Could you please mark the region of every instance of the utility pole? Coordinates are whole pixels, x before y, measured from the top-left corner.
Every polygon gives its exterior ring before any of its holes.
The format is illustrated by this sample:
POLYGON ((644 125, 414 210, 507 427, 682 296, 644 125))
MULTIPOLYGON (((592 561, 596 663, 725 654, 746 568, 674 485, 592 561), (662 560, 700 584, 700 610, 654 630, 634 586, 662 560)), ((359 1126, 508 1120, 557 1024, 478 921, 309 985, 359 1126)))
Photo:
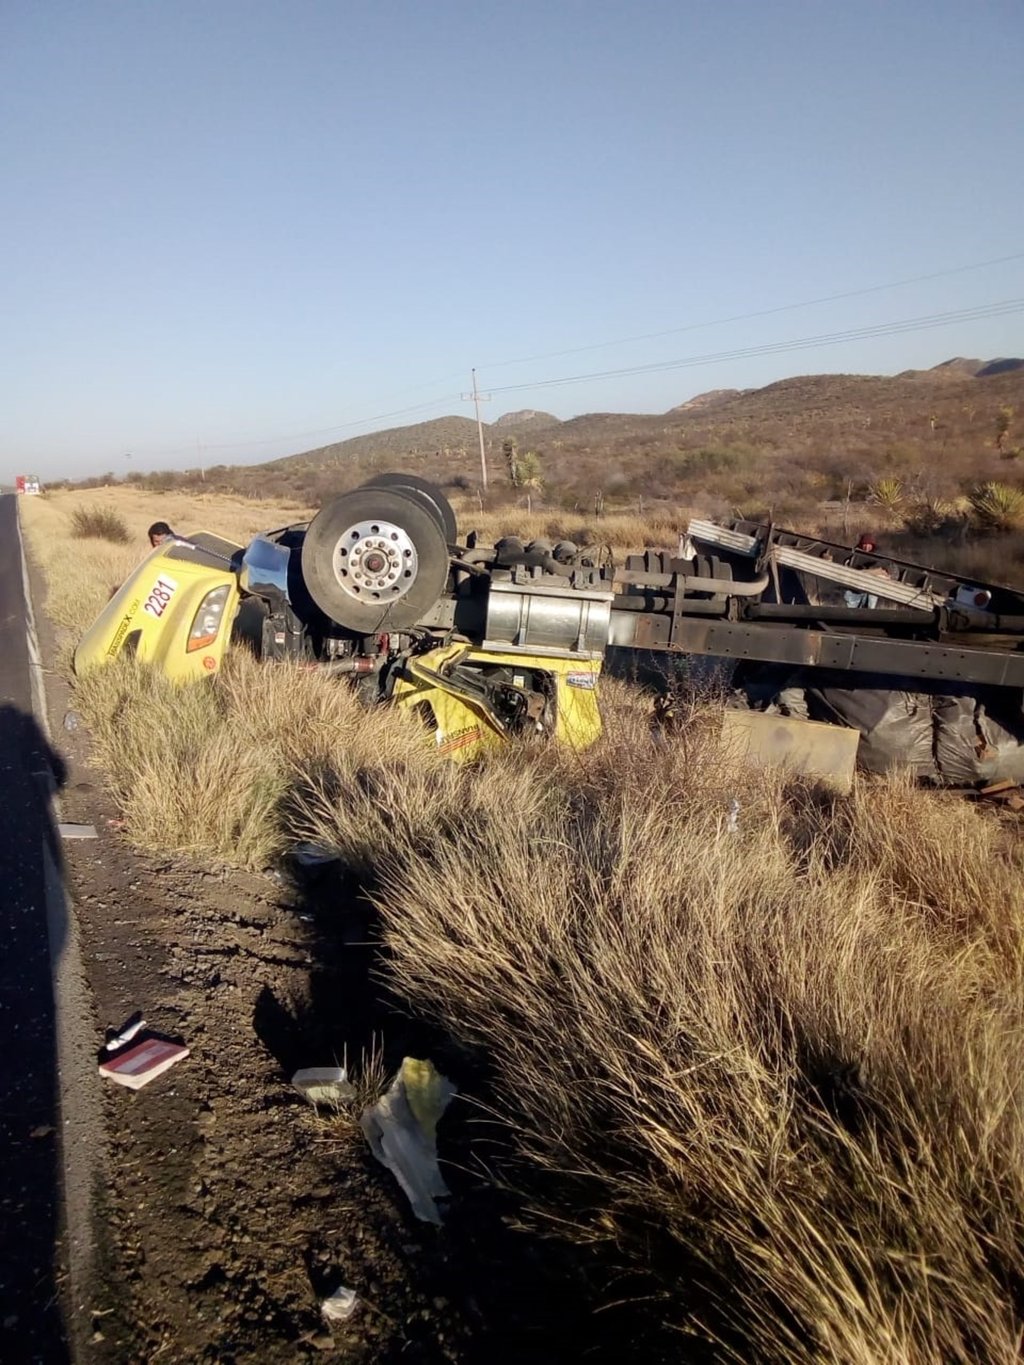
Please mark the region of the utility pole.
POLYGON ((490 401, 491 395, 487 393, 482 393, 478 390, 476 369, 474 367, 471 372, 472 376, 472 392, 462 394, 462 401, 473 401, 475 409, 478 432, 481 468, 482 491, 487 492, 488 481, 482 420, 479 406, 481 402, 490 401))
POLYGON ((198 437, 196 443, 197 458, 202 482, 205 482, 204 453, 201 441, 198 437))

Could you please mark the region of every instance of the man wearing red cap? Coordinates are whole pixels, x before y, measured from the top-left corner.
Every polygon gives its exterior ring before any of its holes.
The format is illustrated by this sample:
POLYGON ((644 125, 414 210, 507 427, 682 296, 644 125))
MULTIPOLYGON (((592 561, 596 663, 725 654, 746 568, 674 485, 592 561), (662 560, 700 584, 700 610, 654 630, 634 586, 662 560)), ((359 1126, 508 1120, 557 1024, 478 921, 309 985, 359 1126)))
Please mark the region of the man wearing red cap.
MULTIPOLYGON (((876 595, 853 589, 849 589, 844 592, 844 599, 845 605, 851 608, 865 608, 874 609, 878 603, 878 599, 876 595)), ((877 549, 877 543, 873 534, 866 532, 859 537, 856 548, 860 552, 873 555, 877 549)), ((873 566, 868 571, 888 577, 890 573, 882 566, 873 566)))

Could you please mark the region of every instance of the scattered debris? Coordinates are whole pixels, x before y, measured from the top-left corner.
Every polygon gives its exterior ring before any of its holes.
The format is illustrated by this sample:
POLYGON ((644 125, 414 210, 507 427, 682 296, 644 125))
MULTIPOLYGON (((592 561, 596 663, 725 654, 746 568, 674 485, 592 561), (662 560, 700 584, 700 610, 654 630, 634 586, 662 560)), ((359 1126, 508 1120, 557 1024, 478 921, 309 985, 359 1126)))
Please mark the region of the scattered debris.
POLYGON ((124 830, 127 821, 120 817, 108 817, 105 822, 106 826, 112 831, 119 832, 124 830))
POLYGON ((50 1124, 36 1125, 30 1130, 29 1137, 32 1139, 40 1139, 45 1138, 51 1135, 55 1132, 54 1126, 50 1124))
POLYGON ((57 828, 61 839, 74 840, 96 839, 98 835, 94 825, 67 823, 60 823, 57 828))
POLYGON ((754 766, 780 768, 794 774, 815 778, 845 794, 851 790, 861 735, 857 730, 837 725, 768 713, 727 708, 723 713, 722 730, 723 744, 729 757, 754 766))
POLYGON ((135 1038, 147 1023, 140 1010, 129 1018, 120 1030, 108 1037, 104 1045, 104 1051, 113 1052, 124 1046, 135 1038))
POLYGON ((80 725, 80 718, 77 713, 73 711, 68 711, 64 717, 63 724, 66 731, 74 731, 78 729, 80 725))
POLYGON ((739 823, 738 819, 740 810, 740 802, 735 796, 730 799, 728 810, 728 815, 726 825, 726 832, 730 834, 737 834, 739 831, 739 823))
POLYGON ((1004 779, 991 783, 977 791, 976 798, 996 803, 1005 809, 1017 813, 1024 811, 1024 792, 1018 782, 1010 778, 1004 779))
POLYGON ((358 1299, 355 1291, 341 1284, 321 1305, 321 1311, 324 1318, 331 1322, 343 1322, 348 1320, 352 1315, 358 1303, 358 1299))
POLYGON ((1020 790, 1019 783, 1010 778, 1004 778, 986 785, 980 789, 980 796, 993 797, 999 796, 1020 790))
POLYGON ((186 1046, 153 1035, 144 1038, 110 1059, 99 1064, 100 1074, 126 1087, 138 1090, 190 1054, 186 1046))
POLYGON ((415 1216, 421 1220, 439 1225, 442 1221, 436 1200, 450 1195, 438 1165, 436 1146, 436 1126, 456 1092, 455 1086, 437 1071, 432 1062, 406 1057, 388 1092, 373 1106, 366 1109, 361 1116, 361 1126, 373 1153, 395 1176, 409 1199, 415 1216))
POLYGON ((354 1098, 356 1091, 348 1079, 346 1067, 307 1067, 295 1072, 291 1081, 294 1088, 312 1105, 335 1103, 354 1098))

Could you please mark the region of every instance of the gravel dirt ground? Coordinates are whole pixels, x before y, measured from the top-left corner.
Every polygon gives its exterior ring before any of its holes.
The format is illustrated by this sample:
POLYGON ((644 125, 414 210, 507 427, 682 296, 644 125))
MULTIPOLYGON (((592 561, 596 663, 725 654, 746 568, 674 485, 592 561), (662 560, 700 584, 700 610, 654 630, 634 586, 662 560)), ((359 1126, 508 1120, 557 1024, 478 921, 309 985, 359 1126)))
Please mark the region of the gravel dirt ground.
POLYGON ((271 877, 212 871, 182 860, 138 855, 107 825, 114 813, 73 752, 87 741, 74 733, 64 817, 98 824, 100 839, 68 846, 68 866, 97 1021, 97 1039, 140 1009, 153 1029, 187 1043, 191 1056, 138 1093, 106 1082, 102 1093, 108 1179, 97 1194, 98 1252, 86 1337, 95 1361, 277 1361, 319 1356, 354 1361, 570 1360, 589 1338, 576 1271, 549 1246, 511 1228, 515 1211, 476 1170, 467 1134, 474 1121, 471 1107, 457 1100, 440 1133, 454 1205, 442 1230, 415 1221, 397 1184, 372 1156, 352 1116, 312 1110, 288 1080, 300 1065, 329 1065, 382 1040, 389 1068, 405 1053, 438 1056, 444 1069, 458 1073, 460 1059, 381 1001, 368 975, 374 952, 368 912, 329 884, 312 893, 271 877), (318 1303, 341 1282, 356 1290, 361 1304, 348 1324, 326 1331, 318 1303))
MULTIPOLYGON (((313 887, 279 873, 252 876, 132 850, 122 838, 100 775, 90 769, 87 732, 63 724, 74 700, 67 683, 51 665, 46 681, 52 730, 67 769, 62 818, 96 825, 98 840, 65 844, 66 868, 92 1005, 95 1056, 107 1031, 141 1010, 152 1029, 188 1044, 190 1056, 137 1093, 93 1076, 102 1108, 101 1131, 83 1134, 102 1166, 92 1199, 94 1241, 90 1277, 69 1310, 81 1358, 91 1362, 164 1361, 269 1362, 327 1358, 351 1363, 624 1360, 631 1352, 611 1346, 629 1327, 614 1311, 596 1314, 595 1279, 580 1255, 517 1229, 517 1202, 494 1186, 484 1165, 494 1132, 478 1107, 460 1095, 441 1124, 439 1145, 453 1199, 443 1228, 417 1222, 394 1178, 374 1160, 352 1115, 316 1112, 289 1085, 294 1068, 356 1059, 376 1042, 391 1075, 403 1055, 428 1055, 464 1089, 479 1091, 479 1064, 401 1013, 376 985, 372 913, 330 874, 313 887), (360 1301, 350 1321, 326 1330, 319 1302, 341 1283, 355 1289, 360 1301)), ((44 659, 56 659, 54 632, 40 621, 44 659)))

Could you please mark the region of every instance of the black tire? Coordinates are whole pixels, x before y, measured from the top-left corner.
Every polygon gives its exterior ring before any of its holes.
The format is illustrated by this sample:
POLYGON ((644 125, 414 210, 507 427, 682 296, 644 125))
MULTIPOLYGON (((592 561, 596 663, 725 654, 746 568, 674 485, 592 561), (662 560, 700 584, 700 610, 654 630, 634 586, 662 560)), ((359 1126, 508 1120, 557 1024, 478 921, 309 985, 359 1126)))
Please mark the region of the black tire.
POLYGON ((447 545, 457 544, 457 524, 454 512, 445 496, 437 485, 416 475, 399 472, 376 474, 360 487, 397 488, 413 491, 432 506, 438 516, 447 545))
MULTIPOLYGON (((437 518, 411 491, 395 488, 362 487, 340 495, 323 507, 308 527, 302 549, 302 574, 312 599, 323 613, 343 628, 361 634, 404 629, 416 624, 439 600, 447 580, 449 562, 446 541, 437 518), (372 545, 374 527, 381 525, 381 539, 396 542, 393 554, 395 567, 387 570, 388 586, 380 587, 381 579, 367 581, 367 575, 349 567, 356 562, 347 552, 355 546, 372 545), (402 559, 416 567, 402 572, 402 559), (356 527, 368 527, 368 535, 357 534, 356 527)), ((371 551, 363 550, 363 566, 368 564, 371 551)))

